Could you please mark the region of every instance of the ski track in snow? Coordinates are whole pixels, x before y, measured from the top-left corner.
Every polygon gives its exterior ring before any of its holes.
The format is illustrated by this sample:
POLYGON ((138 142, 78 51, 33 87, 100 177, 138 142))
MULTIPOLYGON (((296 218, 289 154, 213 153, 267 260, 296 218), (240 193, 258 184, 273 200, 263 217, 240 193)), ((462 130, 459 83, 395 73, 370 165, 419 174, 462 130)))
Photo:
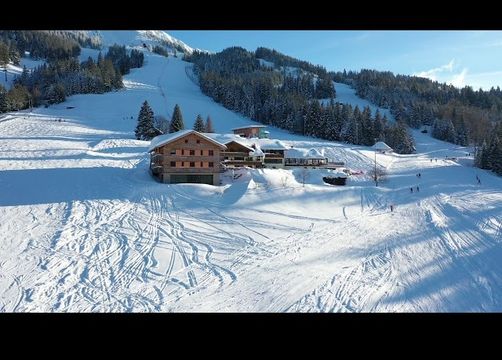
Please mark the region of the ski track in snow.
MULTIPOLYGON (((312 170, 304 188, 296 171, 258 169, 220 187, 192 184, 172 186, 155 182, 148 174, 147 142, 132 139, 136 116, 142 102, 147 98, 156 113, 169 117, 176 102, 181 106, 187 127, 191 127, 197 114, 211 115, 218 132, 253 122, 227 110, 203 95, 190 77, 189 65, 181 60, 146 53, 145 67, 133 70, 125 77, 126 89, 102 95, 79 95, 70 97, 66 103, 2 116, 0 123, 0 219, 0 312, 80 311, 85 312, 226 311, 358 312, 383 311, 502 311, 502 205, 502 179, 467 165, 473 159, 465 156, 469 150, 439 141, 413 130, 419 153, 410 155, 377 154, 377 163, 390 174, 377 188, 367 176, 353 176, 346 187, 328 186, 321 181, 327 170, 312 170), (476 185, 475 176, 482 176, 483 186, 476 185), (420 186, 420 192, 410 193, 410 187, 420 186), (447 160, 446 156, 459 158, 459 162, 447 160), (388 210, 391 203, 396 207, 393 213, 388 210)), ((328 156, 346 162, 350 168, 366 172, 374 166, 374 153, 368 148, 307 138, 271 128, 271 136, 299 148, 318 147, 328 156)), ((349 88, 338 91, 345 102, 361 102, 349 88)))

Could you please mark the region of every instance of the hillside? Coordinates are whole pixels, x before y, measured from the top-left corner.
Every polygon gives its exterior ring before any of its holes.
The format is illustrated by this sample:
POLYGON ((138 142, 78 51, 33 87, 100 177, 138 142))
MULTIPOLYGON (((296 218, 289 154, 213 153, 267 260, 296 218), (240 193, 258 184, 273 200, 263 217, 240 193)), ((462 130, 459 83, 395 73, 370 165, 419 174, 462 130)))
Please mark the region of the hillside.
MULTIPOLYGON (((329 170, 311 170, 306 184, 302 187, 300 170, 245 170, 237 180, 225 173, 222 187, 197 184, 170 185, 157 183, 148 175, 148 142, 134 140, 134 129, 141 104, 146 98, 156 113, 170 117, 174 104, 180 104, 186 127, 191 127, 197 114, 211 115, 217 132, 227 132, 232 128, 254 122, 226 109, 203 94, 190 77, 191 64, 174 57, 167 58, 144 51, 146 64, 124 76, 125 89, 104 94, 71 96, 63 104, 5 115, 0 121, 0 267, 0 312, 135 311, 318 311, 327 312, 412 311, 502 311, 502 272, 501 257, 502 221, 502 178, 472 167, 471 149, 443 142, 413 130, 418 152, 410 155, 378 154, 375 161, 389 173, 388 180, 376 187, 366 175, 352 176, 345 188, 325 185, 321 179, 329 170)), ((270 127, 271 136, 300 149, 316 148, 356 170, 368 171, 374 166, 375 154, 370 148, 314 139, 270 127)), ((351 94, 349 101, 360 101, 351 94)))

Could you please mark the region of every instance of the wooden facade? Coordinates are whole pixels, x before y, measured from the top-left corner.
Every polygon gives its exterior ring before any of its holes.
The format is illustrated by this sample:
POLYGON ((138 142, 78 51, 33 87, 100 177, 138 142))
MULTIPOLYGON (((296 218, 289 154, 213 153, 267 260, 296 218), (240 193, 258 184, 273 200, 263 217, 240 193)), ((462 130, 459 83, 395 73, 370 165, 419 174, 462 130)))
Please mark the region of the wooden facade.
POLYGON ((221 151, 227 149, 223 144, 219 144, 209 140, 196 132, 191 132, 186 135, 155 148, 151 153, 151 160, 150 167, 153 175, 157 177, 161 181, 165 183, 195 182, 200 183, 209 183, 213 185, 219 185, 219 176, 221 168, 220 161, 221 151))
POLYGON ((249 125, 251 126, 238 128, 233 129, 234 134, 242 137, 249 138, 259 138, 264 137, 265 133, 263 129, 267 127, 263 125, 249 125))

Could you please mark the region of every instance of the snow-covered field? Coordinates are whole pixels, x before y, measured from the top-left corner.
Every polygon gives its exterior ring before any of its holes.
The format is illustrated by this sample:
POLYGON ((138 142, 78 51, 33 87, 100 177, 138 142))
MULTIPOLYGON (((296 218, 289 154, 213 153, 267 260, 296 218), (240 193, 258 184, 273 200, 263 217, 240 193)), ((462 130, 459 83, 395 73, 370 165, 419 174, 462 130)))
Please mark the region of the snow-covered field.
MULTIPOLYGON (((473 167, 469 151, 416 132, 417 155, 377 155, 378 165, 386 167, 390 177, 377 187, 364 176, 352 176, 344 188, 323 184, 322 177, 328 170, 311 170, 305 186, 301 186, 301 170, 257 170, 236 172, 237 180, 226 174, 223 178, 225 185, 217 187, 198 184, 169 185, 156 183, 148 174, 147 142, 134 140, 133 133, 141 103, 147 98, 156 114, 170 115, 175 103, 180 104, 187 128, 192 126, 197 114, 210 115, 219 133, 252 121, 225 109, 202 94, 187 76, 187 62, 146 53, 146 65, 125 77, 126 90, 106 94, 72 96, 63 104, 5 116, 0 125, 0 311, 181 311, 502 311, 502 179, 473 167), (418 186, 421 191, 411 193, 409 188, 418 186), (389 209, 390 204, 396 205, 393 214, 389 209)), ((346 162, 351 169, 367 171, 374 166, 374 154, 369 148, 315 140, 271 128, 271 136, 297 148, 320 148, 330 157, 346 162)))

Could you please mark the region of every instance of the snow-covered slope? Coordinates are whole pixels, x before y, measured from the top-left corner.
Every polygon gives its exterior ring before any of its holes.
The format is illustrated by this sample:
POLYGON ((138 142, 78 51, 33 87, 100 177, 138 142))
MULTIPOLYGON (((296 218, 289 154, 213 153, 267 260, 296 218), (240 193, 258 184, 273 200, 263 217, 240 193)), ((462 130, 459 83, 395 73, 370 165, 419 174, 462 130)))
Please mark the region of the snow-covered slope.
POLYGON ((353 88, 346 84, 334 82, 335 87, 336 91, 336 101, 342 103, 351 104, 353 107, 358 106, 361 111, 367 106, 369 106, 373 115, 375 115, 376 110, 379 109, 381 116, 385 115, 390 122, 395 121, 394 116, 390 113, 389 109, 381 108, 370 102, 357 96, 353 88))
MULTIPOLYGON (((330 174, 329 170, 288 170, 267 169, 222 173, 224 185, 217 187, 198 184, 169 185, 157 183, 148 175, 147 142, 134 140, 133 133, 141 103, 147 99, 156 113, 169 115, 175 103, 180 104, 187 128, 192 126, 196 114, 210 115, 219 133, 252 121, 221 107, 205 96, 189 78, 190 65, 176 58, 167 58, 146 52, 145 66, 126 75, 124 90, 105 94, 72 96, 64 104, 3 116, 0 126, 0 311, 431 311, 502 311, 502 220, 502 179, 471 166, 470 150, 436 140, 415 131, 418 154, 408 155, 378 154, 375 161, 389 172, 388 180, 375 187, 365 174, 350 176, 347 186, 339 187, 323 184, 322 176, 330 174)), ((374 153, 369 148, 315 140, 271 128, 271 135, 298 149, 316 148, 345 163, 352 169, 366 172, 374 166, 374 153)))

